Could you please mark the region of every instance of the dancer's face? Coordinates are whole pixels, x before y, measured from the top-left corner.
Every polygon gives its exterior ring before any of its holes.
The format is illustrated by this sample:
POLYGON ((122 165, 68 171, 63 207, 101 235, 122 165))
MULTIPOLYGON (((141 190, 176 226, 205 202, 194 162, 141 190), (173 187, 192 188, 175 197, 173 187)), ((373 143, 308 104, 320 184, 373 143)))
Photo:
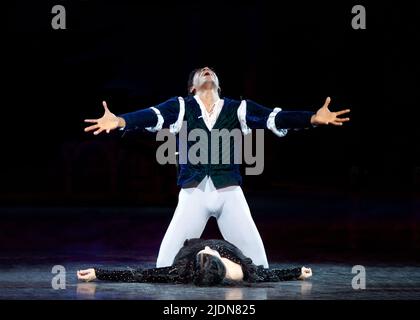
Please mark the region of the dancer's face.
POLYGON ((219 80, 216 74, 213 70, 208 67, 204 67, 204 68, 197 70, 193 78, 193 86, 191 90, 196 92, 200 90, 206 90, 213 89, 218 90, 219 88, 219 80))
POLYGON ((212 286, 221 283, 226 276, 226 266, 222 259, 220 255, 216 250, 213 250, 209 247, 207 245, 204 249, 198 252, 195 260, 194 269, 193 282, 197 285, 208 285, 212 286))

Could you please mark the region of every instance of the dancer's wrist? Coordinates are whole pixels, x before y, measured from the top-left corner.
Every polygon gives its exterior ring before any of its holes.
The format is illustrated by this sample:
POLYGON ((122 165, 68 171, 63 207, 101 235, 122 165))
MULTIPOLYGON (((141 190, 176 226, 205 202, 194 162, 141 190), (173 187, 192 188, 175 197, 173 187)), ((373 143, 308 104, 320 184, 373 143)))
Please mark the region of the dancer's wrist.
POLYGON ((124 118, 120 117, 118 117, 118 123, 117 127, 120 128, 124 128, 126 126, 126 122, 124 118))

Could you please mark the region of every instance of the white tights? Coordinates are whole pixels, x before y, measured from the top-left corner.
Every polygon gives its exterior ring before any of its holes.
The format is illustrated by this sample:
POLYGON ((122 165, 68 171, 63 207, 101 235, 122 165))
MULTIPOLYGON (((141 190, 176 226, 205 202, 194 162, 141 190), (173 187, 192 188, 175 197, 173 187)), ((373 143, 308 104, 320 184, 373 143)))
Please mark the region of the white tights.
POLYGON ((157 261, 157 267, 164 267, 172 265, 175 256, 183 245, 184 241, 191 238, 200 238, 209 218, 212 216, 216 218, 219 229, 224 239, 230 242, 236 246, 243 252, 245 256, 250 257, 256 265, 262 265, 268 269, 268 263, 263 243, 256 226, 253 220, 246 200, 240 186, 232 186, 219 189, 216 189, 211 179, 206 176, 197 187, 181 189, 179 196, 178 204, 172 219, 161 244, 157 261))

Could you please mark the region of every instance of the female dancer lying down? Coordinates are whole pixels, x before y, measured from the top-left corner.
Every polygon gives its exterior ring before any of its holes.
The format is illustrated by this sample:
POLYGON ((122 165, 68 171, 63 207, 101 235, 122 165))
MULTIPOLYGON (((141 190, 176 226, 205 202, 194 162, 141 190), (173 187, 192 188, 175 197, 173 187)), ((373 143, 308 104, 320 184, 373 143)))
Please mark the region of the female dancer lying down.
POLYGON ((190 239, 185 241, 184 245, 177 254, 172 265, 168 267, 128 270, 106 270, 98 268, 93 268, 77 271, 78 280, 91 281, 96 279, 120 282, 183 283, 193 283, 199 286, 212 286, 222 284, 234 284, 244 282, 252 283, 259 282, 274 282, 290 280, 303 280, 312 276, 312 269, 303 267, 288 269, 268 269, 261 266, 257 266, 234 245, 224 240, 214 240, 190 239))

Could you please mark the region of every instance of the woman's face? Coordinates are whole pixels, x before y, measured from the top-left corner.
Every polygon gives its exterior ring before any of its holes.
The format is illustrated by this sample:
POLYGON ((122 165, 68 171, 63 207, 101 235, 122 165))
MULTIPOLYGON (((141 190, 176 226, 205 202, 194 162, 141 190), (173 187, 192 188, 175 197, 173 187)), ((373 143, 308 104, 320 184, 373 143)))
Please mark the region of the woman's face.
POLYGON ((214 250, 207 246, 204 249, 197 253, 194 266, 195 270, 193 278, 193 282, 198 285, 216 285, 222 282, 226 275, 226 267, 218 251, 214 250))

